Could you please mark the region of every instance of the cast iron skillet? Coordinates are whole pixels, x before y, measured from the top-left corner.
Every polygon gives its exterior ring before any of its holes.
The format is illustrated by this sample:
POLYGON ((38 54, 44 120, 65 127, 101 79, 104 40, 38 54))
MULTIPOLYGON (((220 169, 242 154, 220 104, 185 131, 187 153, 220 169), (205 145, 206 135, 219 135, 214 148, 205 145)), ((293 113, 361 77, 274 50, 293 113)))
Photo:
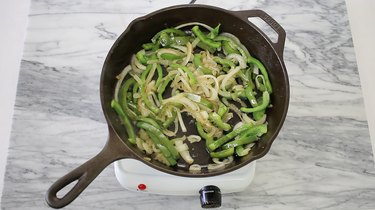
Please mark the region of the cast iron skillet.
MULTIPOLYGON (((101 152, 93 158, 56 181, 47 191, 46 198, 47 204, 54 208, 61 208, 72 202, 95 178, 106 166, 115 161, 124 158, 134 158, 160 171, 175 175, 189 177, 208 177, 228 173, 264 156, 269 150, 283 124, 287 112, 289 101, 289 86, 287 73, 283 60, 283 52, 286 33, 283 28, 272 18, 262 10, 230 11, 215 7, 203 5, 180 5, 162 9, 132 21, 127 28, 116 41, 109 52, 103 66, 100 84, 100 92, 102 108, 108 124, 109 136, 106 144, 101 152), (145 161, 146 155, 127 141, 127 135, 116 114, 110 106, 116 82, 115 76, 119 74, 124 67, 130 63, 131 56, 140 49, 142 44, 149 42, 153 35, 164 28, 176 26, 188 22, 201 22, 213 26, 221 23, 221 31, 228 32, 236 35, 249 50, 252 55, 261 60, 268 70, 270 79, 273 86, 273 93, 271 97, 273 108, 267 110, 268 132, 253 148, 250 154, 240 159, 235 158, 234 162, 219 171, 204 171, 200 173, 190 173, 188 168, 168 167, 156 161, 145 161), (248 20, 249 17, 259 17, 271 26, 278 35, 277 43, 273 43, 265 34, 248 20), (57 192, 75 180, 79 180, 72 189, 61 198, 57 198, 57 192)), ((195 148, 199 156, 194 162, 205 165, 211 159, 205 150, 204 141, 199 149, 195 148)), ((196 130, 193 124, 188 130, 196 130)))

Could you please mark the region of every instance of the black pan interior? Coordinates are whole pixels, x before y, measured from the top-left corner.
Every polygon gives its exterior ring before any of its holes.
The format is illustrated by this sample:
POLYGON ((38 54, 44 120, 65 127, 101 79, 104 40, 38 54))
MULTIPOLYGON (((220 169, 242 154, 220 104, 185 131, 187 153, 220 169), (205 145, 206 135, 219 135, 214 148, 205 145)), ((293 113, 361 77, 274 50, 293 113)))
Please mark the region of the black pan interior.
MULTIPOLYGON (((282 125, 285 118, 288 106, 289 96, 289 88, 288 79, 285 67, 282 60, 274 49, 270 41, 253 25, 246 20, 241 19, 233 12, 213 7, 200 5, 185 5, 164 9, 134 20, 117 40, 111 49, 107 57, 103 67, 101 81, 101 100, 104 113, 109 124, 124 142, 136 155, 140 160, 157 169, 175 175, 194 177, 218 175, 229 172, 245 165, 252 161, 261 157, 267 153, 278 133, 282 125), (145 155, 134 146, 127 141, 127 136, 117 116, 110 106, 110 102, 113 97, 114 89, 116 82, 115 76, 119 74, 125 66, 129 64, 132 55, 136 52, 141 49, 141 45, 150 41, 154 34, 165 28, 172 27, 188 22, 201 22, 213 26, 221 23, 221 31, 231 33, 237 36, 248 49, 253 56, 261 60, 269 72, 270 79, 273 86, 273 93, 271 96, 273 107, 267 111, 269 130, 253 148, 249 155, 242 158, 236 158, 233 164, 229 165, 224 169, 219 171, 206 171, 196 174, 189 172, 187 168, 165 166, 156 161, 147 161, 143 159, 145 155)), ((192 152, 197 163, 206 164, 210 159, 205 149, 203 140, 200 145, 195 146, 192 152)), ((188 129, 195 130, 195 125, 187 123, 188 129)))

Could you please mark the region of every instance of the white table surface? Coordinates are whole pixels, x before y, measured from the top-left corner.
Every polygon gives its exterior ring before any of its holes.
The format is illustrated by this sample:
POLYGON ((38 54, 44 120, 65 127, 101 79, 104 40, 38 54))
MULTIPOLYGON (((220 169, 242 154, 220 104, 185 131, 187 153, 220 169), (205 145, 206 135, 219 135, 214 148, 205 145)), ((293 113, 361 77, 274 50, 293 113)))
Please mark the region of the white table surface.
MULTIPOLYGON (((2 0, 0 3, 0 27, 2 31, 0 34, 0 96, 1 100, 0 105, 0 198, 2 192, 3 182, 7 153, 8 153, 9 139, 11 128, 14 102, 18 78, 19 68, 23 50, 23 44, 26 34, 26 32, 30 2, 29 0, 2 0)), ((375 48, 375 24, 373 21, 375 18, 375 1, 371 0, 346 0, 349 17, 357 60, 361 81, 371 138, 374 152, 375 150, 375 110, 372 108, 375 107, 375 83, 370 80, 375 77, 375 65, 373 61, 374 55, 373 49, 375 48)))

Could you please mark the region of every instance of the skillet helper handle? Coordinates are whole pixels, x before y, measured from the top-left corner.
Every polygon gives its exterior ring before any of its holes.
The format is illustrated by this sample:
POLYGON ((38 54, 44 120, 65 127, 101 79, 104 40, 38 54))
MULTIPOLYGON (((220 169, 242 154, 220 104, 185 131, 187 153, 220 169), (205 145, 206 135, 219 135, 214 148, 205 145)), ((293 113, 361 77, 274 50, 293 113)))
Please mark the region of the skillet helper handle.
POLYGON ((279 56, 282 58, 283 57, 284 45, 285 45, 286 33, 285 31, 279 23, 265 12, 261 10, 246 10, 242 11, 235 11, 234 13, 242 19, 251 22, 248 18, 254 17, 258 17, 260 18, 266 23, 278 34, 278 38, 276 43, 275 43, 271 41, 271 42, 279 56))
POLYGON ((110 136, 105 146, 100 153, 88 161, 67 174, 56 181, 48 190, 46 194, 46 201, 49 206, 55 208, 61 208, 69 204, 79 196, 82 192, 103 170, 107 166, 116 160, 128 157, 126 150, 124 152, 124 145, 119 145, 122 144, 121 140, 111 138, 111 131, 110 136), (71 190, 60 198, 56 194, 65 187, 76 180, 77 182, 71 190))

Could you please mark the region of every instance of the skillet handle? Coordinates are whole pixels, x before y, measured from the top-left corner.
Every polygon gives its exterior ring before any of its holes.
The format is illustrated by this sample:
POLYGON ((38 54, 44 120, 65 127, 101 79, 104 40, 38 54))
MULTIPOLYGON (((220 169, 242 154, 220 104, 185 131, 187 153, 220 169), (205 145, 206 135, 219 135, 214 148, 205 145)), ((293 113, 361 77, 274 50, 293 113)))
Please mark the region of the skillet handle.
POLYGON ((50 207, 57 208, 61 208, 69 204, 78 197, 83 190, 102 172, 104 168, 116 160, 133 156, 130 150, 124 146, 120 139, 114 137, 115 134, 113 133, 112 129, 109 129, 109 136, 106 144, 100 153, 99 153, 94 157, 75 169, 59 179, 48 189, 45 198, 47 203, 50 207), (57 197, 57 193, 62 189, 74 181, 78 181, 70 191, 60 198, 57 197))
POLYGON ((281 58, 283 58, 283 54, 286 36, 286 33, 279 23, 278 23, 270 16, 265 12, 261 10, 246 10, 242 11, 234 11, 234 14, 238 16, 242 19, 250 22, 247 18, 254 17, 258 17, 260 18, 266 23, 278 34, 278 38, 276 43, 271 42, 274 47, 274 48, 280 57, 281 58))

